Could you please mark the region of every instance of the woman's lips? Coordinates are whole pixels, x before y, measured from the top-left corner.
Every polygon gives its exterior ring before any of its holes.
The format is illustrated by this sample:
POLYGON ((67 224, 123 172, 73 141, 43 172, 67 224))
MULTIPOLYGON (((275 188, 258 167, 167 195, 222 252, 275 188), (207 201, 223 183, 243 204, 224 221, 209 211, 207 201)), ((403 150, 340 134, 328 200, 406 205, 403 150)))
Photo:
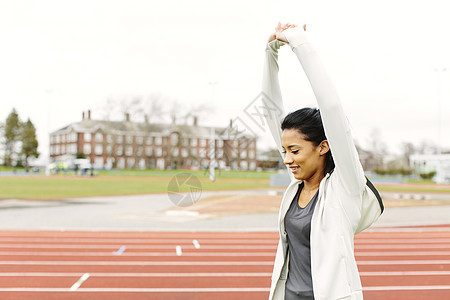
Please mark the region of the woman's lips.
POLYGON ((290 168, 292 173, 294 173, 300 168, 297 166, 291 166, 290 168))

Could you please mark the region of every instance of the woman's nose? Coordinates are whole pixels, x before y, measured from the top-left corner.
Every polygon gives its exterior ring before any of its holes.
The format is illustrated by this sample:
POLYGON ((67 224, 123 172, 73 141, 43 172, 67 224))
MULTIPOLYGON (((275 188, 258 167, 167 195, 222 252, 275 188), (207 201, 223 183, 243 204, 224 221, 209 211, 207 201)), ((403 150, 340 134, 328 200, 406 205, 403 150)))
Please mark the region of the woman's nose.
POLYGON ((284 164, 291 164, 293 161, 292 156, 287 153, 286 152, 284 159, 284 164))

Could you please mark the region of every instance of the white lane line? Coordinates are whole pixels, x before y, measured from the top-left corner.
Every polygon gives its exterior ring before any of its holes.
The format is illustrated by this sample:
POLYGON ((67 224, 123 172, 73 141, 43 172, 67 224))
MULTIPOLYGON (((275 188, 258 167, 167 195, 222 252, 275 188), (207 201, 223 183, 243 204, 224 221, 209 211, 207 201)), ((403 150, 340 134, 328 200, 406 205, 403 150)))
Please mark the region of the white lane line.
MULTIPOLYGON (((154 239, 150 238, 134 239, 120 239, 114 238, 110 239, 98 238, 85 239, 81 238, 80 239, 66 238, 51 238, 46 242, 59 244, 68 243, 79 243, 100 244, 104 243, 125 244, 149 244, 149 245, 158 243, 167 244, 192 244, 192 239, 182 239, 178 238, 168 239, 154 239)), ((262 240, 252 239, 231 239, 224 238, 220 239, 205 239, 203 243, 210 244, 241 244, 245 245, 264 244, 276 245, 278 243, 278 239, 266 239, 262 240)), ((8 239, 0 238, 0 243, 11 242, 32 242, 43 243, 45 240, 42 238, 28 238, 8 239)))
POLYGON ((192 241, 195 248, 198 249, 200 248, 200 245, 198 241, 196 240, 194 240, 192 241))
POLYGON ((77 282, 76 282, 71 286, 70 291, 76 291, 83 283, 84 282, 90 277, 90 274, 88 273, 86 273, 82 275, 77 282))
MULTIPOLYGON (((89 277, 270 277, 272 273, 263 272, 259 273, 242 273, 237 272, 233 273, 89 273, 89 277)), ((445 276, 450 275, 450 271, 387 271, 385 272, 359 272, 360 276, 436 276, 445 276)), ((82 273, 63 273, 41 272, 30 272, 22 273, 17 272, 13 273, 0 273, 0 277, 73 277, 82 276, 82 273)))
MULTIPOLYGON (((156 293, 160 293, 201 292, 269 292, 270 288, 265 287, 261 288, 254 287, 252 288, 81 288, 76 291, 79 292, 135 292, 156 293)), ((0 288, 0 292, 63 292, 67 292, 71 290, 60 288, 0 288)))
MULTIPOLYGON (((111 252, 56 252, 58 251, 50 252, 27 251, 19 252, 10 251, 6 252, 0 252, 0 256, 111 256, 111 252)), ((183 256, 205 257, 206 256, 210 257, 219 256, 223 257, 240 256, 248 257, 263 256, 274 257, 276 253, 275 252, 191 252, 183 253, 183 256)), ((174 256, 174 252, 128 252, 123 254, 123 256, 133 256, 137 257, 144 256, 156 257, 167 256, 174 256)), ((181 246, 176 246, 176 255, 182 255, 181 246)))
POLYGON ((404 251, 406 252, 401 251, 389 252, 391 251, 387 251, 383 252, 355 252, 355 256, 450 256, 450 251, 404 251))
POLYGON ((450 260, 395 260, 389 261, 391 260, 385 261, 365 261, 357 260, 357 264, 360 265, 434 265, 438 264, 439 265, 441 264, 446 265, 450 264, 450 260))
POLYGON ((122 255, 124 251, 125 251, 127 247, 125 246, 121 246, 119 249, 119 250, 113 252, 113 255, 122 255))
POLYGON ((431 276, 435 275, 440 276, 450 275, 450 271, 376 271, 372 272, 359 272, 360 276, 431 276))
POLYGON ((450 285, 432 285, 430 286, 381 286, 367 287, 363 287, 364 292, 365 291, 390 291, 411 290, 450 290, 450 285))
POLYGON ((386 245, 355 245, 355 250, 370 249, 421 249, 450 249, 450 244, 432 244, 412 245, 393 245, 390 244, 386 245))
POLYGON ((82 265, 80 266, 89 265, 104 265, 108 266, 121 265, 135 265, 140 266, 144 265, 153 266, 158 265, 167 266, 171 265, 175 266, 188 265, 207 265, 205 266, 214 265, 235 265, 239 266, 248 265, 264 265, 273 266, 274 262, 272 261, 153 261, 88 261, 0 261, 0 265, 82 265))
MULTIPOLYGON (((90 277, 269 277, 273 274, 268 272, 262 273, 242 273, 236 272, 238 273, 89 273, 90 277)), ((82 273, 61 273, 39 272, 16 273, 0 273, 0 277, 77 277, 82 275, 82 273)))
MULTIPOLYGON (((181 293, 196 292, 194 293, 203 292, 269 292, 270 288, 262 288, 79 288, 76 292, 110 292, 108 293, 119 292, 154 293, 181 293)), ((412 290, 450 290, 450 285, 437 285, 433 286, 383 286, 363 287, 363 290, 368 292, 373 291, 389 291, 412 290)), ((57 288, 0 288, 0 292, 47 292, 45 293, 54 292, 69 292, 69 289, 57 288)))
POLYGON ((435 244, 450 243, 450 239, 446 238, 435 238, 411 239, 391 238, 393 239, 385 238, 381 238, 381 237, 377 239, 370 238, 372 239, 355 239, 355 245, 364 244, 382 244, 380 245, 389 244, 435 244))
MULTIPOLYGON (((3 245, 0 245, 0 249, 3 248, 38 249, 42 248, 47 249, 117 249, 118 246, 114 245, 97 245, 79 244, 75 245, 71 244, 64 245, 52 244, 7 244, 3 245)), ((277 245, 206 245, 202 244, 202 249, 253 249, 277 250, 277 245)), ((148 250, 157 249, 173 249, 173 245, 134 245, 131 247, 126 248, 129 249, 150 249, 148 250)), ((192 249, 195 248, 195 243, 193 248, 191 245, 185 245, 184 247, 192 249)), ((450 242, 448 246, 450 249, 450 242)))

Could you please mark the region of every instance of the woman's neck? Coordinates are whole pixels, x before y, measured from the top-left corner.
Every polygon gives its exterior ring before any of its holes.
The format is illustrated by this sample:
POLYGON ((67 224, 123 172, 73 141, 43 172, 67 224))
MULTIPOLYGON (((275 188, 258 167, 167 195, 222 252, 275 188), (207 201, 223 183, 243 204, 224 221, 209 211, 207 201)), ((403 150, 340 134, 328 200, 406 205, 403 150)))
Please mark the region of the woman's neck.
POLYGON ((315 174, 307 180, 303 180, 303 185, 304 183, 303 189, 307 191, 317 191, 318 187, 319 188, 321 180, 325 177, 321 174, 317 173, 315 174))

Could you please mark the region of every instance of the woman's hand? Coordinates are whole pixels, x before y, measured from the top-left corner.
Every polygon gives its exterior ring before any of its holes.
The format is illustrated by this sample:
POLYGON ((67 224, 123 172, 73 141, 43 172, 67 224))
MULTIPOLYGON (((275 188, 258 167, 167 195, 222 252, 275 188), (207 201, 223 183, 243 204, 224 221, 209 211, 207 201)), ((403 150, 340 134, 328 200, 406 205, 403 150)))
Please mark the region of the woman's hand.
MULTIPOLYGON (((283 31, 289 28, 294 28, 298 26, 295 24, 285 23, 287 24, 282 25, 279 21, 275 29, 275 33, 272 33, 269 37, 268 43, 269 41, 269 43, 274 40, 276 39, 283 42, 288 43, 288 42, 284 34, 283 35, 283 31)), ((307 24, 303 25, 303 28, 306 32, 306 25, 307 24)))

